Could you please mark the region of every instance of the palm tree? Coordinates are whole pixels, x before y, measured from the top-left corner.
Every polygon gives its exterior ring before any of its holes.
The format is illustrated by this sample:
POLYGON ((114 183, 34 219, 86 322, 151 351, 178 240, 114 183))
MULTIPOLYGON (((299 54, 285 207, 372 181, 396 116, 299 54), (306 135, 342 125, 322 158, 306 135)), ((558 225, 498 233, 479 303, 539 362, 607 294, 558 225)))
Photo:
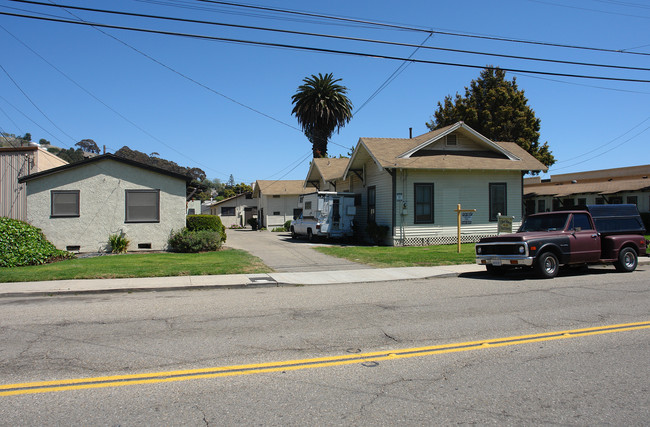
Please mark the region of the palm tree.
POLYGON ((347 97, 347 88, 336 83, 342 79, 334 79, 332 72, 323 76, 320 72, 317 76, 313 75, 303 79, 304 84, 300 85, 297 91, 292 97, 293 108, 292 113, 297 119, 304 133, 312 144, 313 158, 326 157, 328 141, 333 132, 338 130, 349 122, 352 117, 352 104, 347 97))

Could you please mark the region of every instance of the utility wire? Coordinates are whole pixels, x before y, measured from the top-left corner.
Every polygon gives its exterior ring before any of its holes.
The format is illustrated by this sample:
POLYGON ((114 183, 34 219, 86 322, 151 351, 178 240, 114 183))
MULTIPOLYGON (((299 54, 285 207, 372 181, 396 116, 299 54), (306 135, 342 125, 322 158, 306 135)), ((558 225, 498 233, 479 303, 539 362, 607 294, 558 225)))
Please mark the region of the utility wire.
MULTIPOLYGON (((515 55, 457 49, 432 46, 427 46, 408 43, 344 36, 263 27, 210 21, 145 14, 74 6, 59 4, 53 4, 27 0, 10 0, 16 2, 45 6, 79 10, 100 13, 170 21, 209 25, 252 30, 333 39, 395 46, 416 48, 416 52, 420 49, 432 50, 503 58, 532 61, 603 68, 645 71, 650 71, 650 68, 606 64, 590 63, 515 55)), ((427 39, 435 33, 431 32, 427 35, 427 39)))
POLYGON ((61 132, 73 141, 76 140, 67 133, 57 125, 46 115, 44 111, 40 108, 36 104, 18 84, 0 63, 0 68, 7 76, 18 89, 36 109, 55 127, 61 132))
MULTIPOLYGON (((323 48, 277 43, 254 41, 175 32, 112 25, 41 17, 37 16, 0 12, 0 15, 11 16, 45 21, 123 30, 153 34, 176 36, 206 40, 226 42, 240 44, 279 48, 353 56, 380 59, 403 61, 434 65, 440 65, 476 69, 485 69, 483 65, 468 64, 407 58, 388 55, 323 48)), ((552 76, 557 76, 584 79, 644 83, 650 83, 650 80, 576 74, 551 72, 500 67, 503 71, 552 76)), ((213 90, 204 85, 205 89, 213 90)), ((279 121, 269 116, 272 120, 279 121)))
POLYGON ((199 2, 218 4, 236 7, 254 9, 289 14, 327 19, 346 22, 356 23, 400 30, 439 34, 458 37, 472 38, 506 42, 529 44, 565 48, 628 54, 650 56, 650 53, 636 52, 630 52, 612 49, 600 48, 584 46, 535 41, 495 36, 489 36, 447 31, 442 31, 431 29, 420 28, 413 26, 394 24, 329 15, 267 7, 214 0, 195 0, 199 2))

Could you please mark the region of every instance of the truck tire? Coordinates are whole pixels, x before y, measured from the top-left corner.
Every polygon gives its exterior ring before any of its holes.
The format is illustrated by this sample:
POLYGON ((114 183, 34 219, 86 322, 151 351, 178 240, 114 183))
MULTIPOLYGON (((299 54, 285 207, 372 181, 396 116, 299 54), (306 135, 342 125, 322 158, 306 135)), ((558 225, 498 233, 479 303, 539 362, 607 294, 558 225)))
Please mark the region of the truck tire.
POLYGON ((297 235, 295 231, 294 227, 291 227, 291 238, 293 239, 297 239, 297 235))
POLYGON ((307 231, 307 239, 309 242, 313 242, 314 238, 311 228, 310 227, 307 231))
POLYGON ((636 252, 633 248, 627 247, 619 251, 618 261, 614 263, 616 270, 620 272, 631 272, 635 270, 637 266, 638 262, 638 256, 636 252))
POLYGON ((535 268, 537 273, 540 277, 544 279, 548 279, 556 277, 559 271, 559 261, 557 257, 554 253, 550 252, 544 252, 536 259, 535 268))

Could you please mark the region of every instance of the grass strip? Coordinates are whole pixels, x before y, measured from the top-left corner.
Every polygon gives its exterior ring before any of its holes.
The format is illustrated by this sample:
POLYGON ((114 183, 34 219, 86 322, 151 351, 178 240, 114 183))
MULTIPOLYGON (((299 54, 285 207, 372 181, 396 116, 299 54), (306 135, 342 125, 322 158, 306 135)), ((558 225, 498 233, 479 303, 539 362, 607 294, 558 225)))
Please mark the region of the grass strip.
POLYGON ((224 249, 219 251, 194 254, 188 253, 156 253, 111 255, 62 261, 50 264, 0 269, 0 282, 18 282, 78 279, 131 278, 200 275, 245 274, 263 273, 273 271, 259 259, 242 250, 224 249))
POLYGON ((324 254, 346 259, 351 261, 378 267, 400 267, 433 266, 464 264, 475 264, 475 243, 461 244, 461 254, 457 253, 457 245, 441 245, 418 247, 346 246, 315 247, 315 249, 324 254))

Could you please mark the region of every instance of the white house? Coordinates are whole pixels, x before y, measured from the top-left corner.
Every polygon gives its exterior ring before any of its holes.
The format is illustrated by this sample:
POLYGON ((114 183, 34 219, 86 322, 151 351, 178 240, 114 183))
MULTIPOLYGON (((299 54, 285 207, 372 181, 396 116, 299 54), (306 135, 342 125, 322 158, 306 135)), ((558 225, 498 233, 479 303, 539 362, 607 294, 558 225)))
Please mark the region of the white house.
POLYGON ((149 251, 167 249, 167 241, 172 230, 179 230, 185 226, 186 214, 186 185, 191 181, 189 177, 112 155, 106 154, 75 163, 28 175, 19 180, 27 185, 27 222, 42 229, 45 235, 57 248, 77 252, 101 252, 111 250, 108 243, 109 235, 123 233, 130 242, 129 250, 149 251))
POLYGON ((252 197, 252 193, 244 193, 213 203, 210 208, 210 214, 219 216, 223 225, 227 228, 234 226, 246 226, 250 218, 257 218, 257 200, 252 197))
POLYGON ((258 199, 258 222, 260 227, 266 227, 270 229, 283 226, 286 221, 294 219, 300 213, 300 209, 298 208, 300 195, 313 192, 313 188, 305 189, 303 180, 278 180, 274 181, 264 180, 257 180, 254 185, 253 198, 258 199))
POLYGON ((547 170, 545 166, 515 143, 491 141, 462 122, 452 125, 408 139, 388 138, 360 138, 337 187, 337 191, 350 191, 359 195, 355 222, 361 231, 371 222, 389 227, 386 244, 399 246, 455 243, 457 238, 457 207, 460 203, 462 209, 477 209, 472 215, 463 218, 461 241, 473 242, 484 236, 497 234, 497 214, 513 216, 513 228, 520 224, 523 214, 523 174, 527 171, 547 170))

